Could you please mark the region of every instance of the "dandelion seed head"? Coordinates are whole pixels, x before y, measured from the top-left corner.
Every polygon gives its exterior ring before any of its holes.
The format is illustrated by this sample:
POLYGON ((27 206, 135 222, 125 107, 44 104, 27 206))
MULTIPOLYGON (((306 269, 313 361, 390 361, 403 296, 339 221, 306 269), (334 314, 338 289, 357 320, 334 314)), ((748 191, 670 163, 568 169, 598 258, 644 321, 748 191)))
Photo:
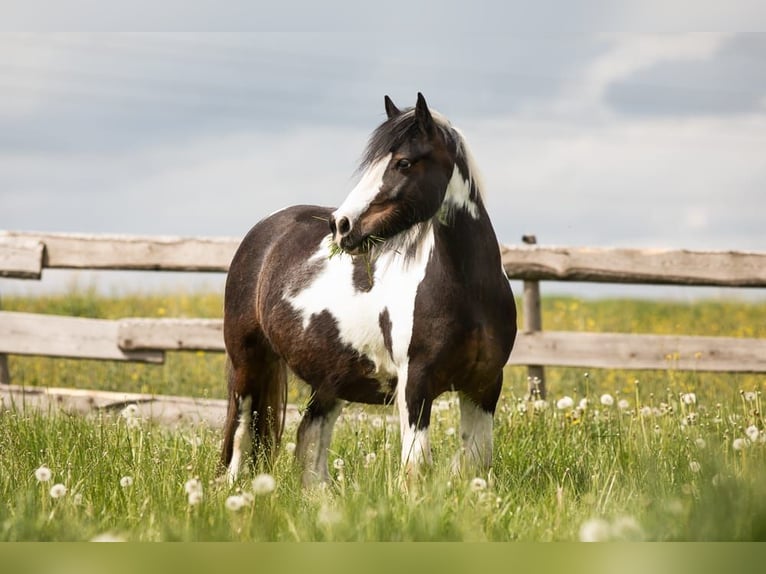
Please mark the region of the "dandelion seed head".
POLYGON ((751 442, 755 442, 759 439, 760 432, 757 426, 751 424, 745 431, 746 435, 751 442))
POLYGON ((753 402, 757 399, 757 394, 752 391, 748 391, 743 393, 743 397, 745 401, 749 402, 753 402))
POLYGON ((121 477, 119 482, 121 487, 124 488, 128 488, 132 486, 134 481, 132 477, 130 476, 125 476, 121 477))
POLYGON ((620 399, 618 402, 618 408, 621 410, 627 410, 630 408, 630 404, 628 400, 624 399, 620 399))
POLYGON ((608 540, 610 536, 610 525, 606 520, 599 518, 593 518, 584 522, 581 526, 579 532, 579 538, 581 542, 599 542, 608 540))
POLYGON ((520 401, 522 402, 517 403, 516 408, 517 412, 521 414, 525 414, 528 410, 527 403, 524 401, 520 401))
POLYGON ((652 408, 648 406, 644 406, 640 408, 639 412, 640 416, 645 418, 650 417, 652 416, 653 412, 652 408))
POLYGON ((194 506, 198 505, 202 502, 203 498, 203 494, 202 489, 198 491, 193 491, 188 493, 188 498, 187 498, 189 506, 194 506))
POLYGON ((701 449, 706 447, 706 442, 703 438, 699 437, 700 438, 695 439, 695 445, 699 448, 701 449))
POLYGON ((184 491, 188 494, 197 493, 201 494, 203 490, 203 486, 199 478, 195 477, 186 481, 184 485, 184 491))
POLYGON ((343 459, 341 458, 335 458, 333 462, 333 467, 337 470, 341 470, 345 467, 345 463, 343 459))
POLYGON ((533 402, 533 405, 534 411, 539 412, 545 411, 548 407, 548 403, 544 400, 540 399, 538 399, 533 402))
POLYGON ((368 467, 375 463, 377 456, 375 452, 370 452, 365 455, 364 464, 365 467, 368 467))
POLYGON ((51 480, 52 476, 52 471, 48 467, 43 465, 36 469, 34 472, 35 477, 38 482, 47 482, 51 480))
POLYGON ((588 408, 589 404, 589 400, 586 398, 582 398, 579 402, 577 407, 581 410, 585 410, 588 408))
POLYGON ((556 406, 559 410, 571 409, 574 405, 574 401, 570 396, 565 396, 557 401, 556 406))
POLYGON ((287 442, 285 445, 285 450, 288 454, 292 454, 295 452, 296 448, 296 443, 294 442, 287 442))
POLYGON ((57 499, 62 497, 66 495, 67 491, 67 487, 64 484, 58 483, 52 486, 50 490, 50 494, 51 498, 57 499))
POLYGON ((469 486, 470 490, 474 492, 484 491, 487 487, 487 483, 486 480, 480 477, 475 477, 470 481, 469 486))
POLYGON ((258 474, 253 480, 252 485, 253 493, 257 495, 263 495, 268 494, 274 491, 276 487, 276 480, 271 474, 265 473, 258 474))
POLYGON ((600 403, 605 406, 612 406, 614 403, 614 399, 611 394, 605 393, 607 394, 602 394, 600 398, 600 403))
POLYGON ((685 393, 681 395, 681 401, 686 405, 691 405, 696 404, 697 400, 696 398, 696 394, 692 392, 688 393, 685 393))
POLYGON ((232 495, 226 498, 225 507, 232 512, 236 512, 242 509, 245 505, 245 499, 240 495, 232 495))
POLYGON ((737 438, 733 440, 732 444, 732 448, 737 451, 741 451, 747 447, 749 443, 748 439, 744 438, 737 438))
POLYGON ((135 418, 139 416, 139 410, 137 404, 129 404, 121 410, 120 414, 124 419, 128 419, 135 418))
POLYGON ((453 427, 448 427, 445 431, 446 436, 448 436, 450 437, 455 435, 456 431, 457 430, 453 427))
POLYGON ((692 473, 699 473, 701 469, 701 464, 697 461, 693 460, 689 462, 689 467, 692 473))

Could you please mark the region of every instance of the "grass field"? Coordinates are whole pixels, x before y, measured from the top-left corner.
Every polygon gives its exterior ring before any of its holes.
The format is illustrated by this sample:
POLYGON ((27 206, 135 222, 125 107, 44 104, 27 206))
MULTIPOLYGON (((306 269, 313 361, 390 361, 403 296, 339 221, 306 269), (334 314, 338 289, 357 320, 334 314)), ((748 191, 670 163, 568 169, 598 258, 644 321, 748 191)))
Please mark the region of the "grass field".
MULTIPOLYGON (((523 400, 527 384, 524 369, 509 369, 496 418, 494 467, 489 475, 449 475, 449 461, 460 444, 456 404, 449 394, 439 400, 432 426, 435 465, 406 486, 398 478, 398 432, 382 415, 390 411, 349 406, 337 428, 330 459, 334 482, 329 488, 301 491, 290 453, 295 429, 288 429, 283 448, 273 468, 259 468, 231 487, 217 479, 216 467, 220 438, 218 429, 200 427, 172 430, 153 426, 126 413, 85 418, 63 415, 45 416, 2 405, 0 415, 0 540, 88 540, 99 537, 152 541, 167 540, 305 541, 310 540, 453 540, 476 541, 612 539, 643 540, 761 540, 766 538, 766 437, 761 402, 766 376, 668 372, 547 369, 549 401, 536 404, 523 400)), ((584 301, 568 298, 545 299, 542 324, 548 329, 766 337, 766 304, 733 302, 674 303, 641 301, 584 301)), ((13 383, 224 397, 223 357, 215 354, 172 353, 163 367, 23 357, 10 357, 13 383)), ((222 306, 219 295, 179 295, 108 298, 87 290, 49 298, 3 298, 3 309, 95 317, 162 316, 219 317, 222 306)), ((290 398, 300 404, 306 392, 294 382, 290 398)))

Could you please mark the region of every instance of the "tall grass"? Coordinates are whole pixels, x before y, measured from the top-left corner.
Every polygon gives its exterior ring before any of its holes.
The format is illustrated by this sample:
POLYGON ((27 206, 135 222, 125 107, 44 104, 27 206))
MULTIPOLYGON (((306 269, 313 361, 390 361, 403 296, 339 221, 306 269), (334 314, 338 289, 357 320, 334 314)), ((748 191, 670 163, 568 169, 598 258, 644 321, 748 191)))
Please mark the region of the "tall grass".
MULTIPOLYGON (((390 410, 348 407, 336 428, 330 461, 333 483, 327 488, 302 491, 290 451, 295 429, 289 428, 275 466, 246 472, 234 486, 219 480, 217 465, 221 431, 204 426, 166 429, 126 416, 102 413, 88 418, 35 412, 18 405, 0 405, 0 540, 87 540, 106 536, 129 540, 343 541, 348 540, 575 540, 583 538, 642 540, 753 540, 766 538, 766 447, 762 404, 765 376, 645 371, 547 369, 549 401, 526 402, 526 370, 508 367, 505 387, 496 415, 494 464, 490 474, 451 475, 449 461, 460 446, 456 398, 447 394, 435 404, 432 426, 433 466, 405 483, 400 479, 398 432, 386 417, 390 410), (275 479, 275 491, 256 495, 252 478, 265 471, 275 479), (202 485, 202 498, 190 500, 184 486, 193 478, 202 485), (53 473, 49 482, 38 482, 34 472, 43 465, 53 473), (62 484, 67 493, 54 499, 50 488, 62 484)), ((559 298, 543 300, 544 328, 766 337, 766 304, 584 301, 559 298)), ((171 353, 163 367, 11 356, 11 373, 14 383, 224 397, 223 358, 220 354, 171 353)), ((112 299, 84 290, 56 298, 4 298, 4 309, 114 318, 133 316, 220 316, 220 296, 180 294, 112 299)), ((304 388, 293 381, 290 400, 301 402, 304 388)))
POLYGON ((273 467, 246 473, 232 486, 218 478, 219 431, 205 427, 166 430, 124 416, 104 415, 88 418, 39 414, 5 406, 0 413, 0 540, 86 540, 106 536, 135 541, 204 540, 271 541, 449 540, 472 541, 612 539, 623 540, 752 540, 766 537, 766 446, 759 394, 724 404, 696 402, 676 394, 646 402, 639 392, 622 405, 604 404, 595 393, 583 409, 560 400, 534 404, 513 396, 503 396, 496 419, 496 448, 492 472, 482 475, 467 471, 461 476, 449 473, 449 460, 459 447, 457 409, 452 398, 438 402, 432 426, 435 464, 420 476, 400 479, 398 437, 391 424, 377 414, 351 407, 338 424, 329 463, 334 482, 326 488, 302 491, 290 451, 294 428, 288 429, 287 441, 273 467), (275 479, 275 490, 259 494, 251 478, 264 471, 275 479), (192 505, 184 486, 191 479, 199 479, 203 496, 192 505), (51 470, 51 480, 39 483, 34 472, 43 465, 51 470), (64 484, 67 493, 57 499, 50 496, 53 484, 64 484))

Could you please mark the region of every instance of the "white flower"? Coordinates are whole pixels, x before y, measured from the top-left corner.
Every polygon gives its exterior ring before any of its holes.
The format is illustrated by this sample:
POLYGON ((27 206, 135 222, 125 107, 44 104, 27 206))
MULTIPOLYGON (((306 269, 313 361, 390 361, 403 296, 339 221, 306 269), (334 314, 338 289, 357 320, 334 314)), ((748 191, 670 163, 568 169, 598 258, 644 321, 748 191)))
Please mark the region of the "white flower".
POLYGON ((618 408, 621 410, 626 410, 630 408, 630 404, 628 400, 624 399, 622 399, 618 401, 618 408))
POLYGON ((197 493, 202 494, 203 488, 201 481, 197 478, 192 478, 187 481, 184 485, 184 489, 187 494, 197 493))
POLYGON ((292 454, 295 452, 296 448, 296 443, 294 442, 287 442, 285 445, 285 449, 288 454, 292 454))
POLYGON ((133 478, 130 476, 123 476, 120 480, 120 486, 124 488, 128 488, 132 486, 133 484, 133 478))
POLYGON ((202 489, 198 491, 193 491, 188 493, 188 502, 189 506, 195 506, 199 504, 203 499, 203 494, 202 489))
POLYGON ((111 532, 105 532, 94 537, 90 539, 90 542, 103 543, 118 543, 127 541, 123 537, 111 532))
POLYGON ((571 408, 574 406, 574 401, 570 396, 565 396, 557 401, 556 405, 559 410, 563 410, 571 408))
POLYGON ((139 410, 137 404, 129 404, 123 408, 121 412, 121 416, 126 419, 130 419, 138 417, 139 410))
POLYGON ((737 438, 733 440, 732 444, 732 448, 737 451, 743 450, 747 447, 749 443, 748 439, 742 438, 737 438))
POLYGON ((365 455, 364 464, 365 468, 370 466, 376 461, 377 457, 375 452, 370 452, 365 455))
POLYGON ((653 412, 651 407, 647 406, 643 406, 639 411, 640 416, 644 417, 644 418, 652 416, 653 412))
POLYGON ((587 409, 589 405, 589 400, 586 398, 584 398, 579 401, 578 408, 581 410, 585 410, 587 409))
POLYGON ((226 508, 232 512, 236 512, 245 506, 245 500, 243 496, 239 495, 231 495, 226 499, 225 504, 226 508))
POLYGON ((749 391, 743 393, 743 398, 744 396, 745 401, 750 402, 756 401, 757 395, 755 392, 749 391))
POLYGON ((36 469, 34 473, 35 477, 38 482, 47 482, 51 480, 52 476, 52 471, 48 467, 43 465, 36 469))
POLYGON ((333 462, 333 467, 337 470, 341 470, 345 467, 345 463, 343 459, 341 458, 336 458, 333 462))
POLYGON ((522 401, 522 402, 517 403, 516 408, 517 412, 521 414, 525 414, 528 410, 527 403, 522 401))
POLYGON ((55 499, 60 498, 66 495, 67 491, 66 486, 60 483, 57 483, 52 486, 50 490, 50 496, 55 499))
POLYGON ((692 405, 696 403, 696 395, 697 394, 689 392, 691 393, 686 393, 681 395, 681 400, 684 404, 688 405, 692 405))
POLYGON ((478 477, 474 477, 470 482, 469 486, 471 491, 475 492, 480 491, 484 491, 487 487, 487 483, 485 479, 478 477))
POLYGON ((609 394, 605 394, 601 395, 600 400, 601 404, 605 406, 612 406, 614 403, 614 398, 609 394))
POLYGON ((455 428, 453 427, 448 427, 445 432, 446 436, 454 436, 456 432, 455 428))
POLYGON ((592 518, 582 524, 579 531, 579 538, 581 542, 598 542, 608 540, 610 536, 610 527, 607 521, 599 518, 592 518))
POLYGON ((82 493, 75 493, 73 497, 73 503, 75 506, 79 506, 83 504, 83 497, 82 493))
POLYGON ((535 411, 540 412, 544 411, 548 408, 548 404, 545 400, 539 399, 538 399, 533 402, 533 407, 535 411))
POLYGON ((262 495, 270 493, 276 489, 276 482, 273 476, 267 473, 261 473, 254 478, 252 482, 253 493, 257 495, 262 495))
POLYGON ((690 469, 693 473, 697 473, 701 471, 701 466, 699 462, 697 461, 692 460, 689 464, 690 469))
POLYGON ((745 433, 751 442, 757 442, 760 432, 756 425, 750 425, 745 431, 745 433))

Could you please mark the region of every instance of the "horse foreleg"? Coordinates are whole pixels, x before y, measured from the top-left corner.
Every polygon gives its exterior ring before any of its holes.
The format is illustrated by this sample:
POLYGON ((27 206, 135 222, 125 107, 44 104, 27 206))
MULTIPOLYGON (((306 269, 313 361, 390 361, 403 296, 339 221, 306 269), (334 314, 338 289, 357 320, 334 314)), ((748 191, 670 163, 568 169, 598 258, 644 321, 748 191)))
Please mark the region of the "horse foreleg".
POLYGON ((328 452, 335 423, 342 410, 344 402, 336 399, 328 405, 322 405, 313 400, 309 404, 299 426, 297 433, 297 441, 295 453, 296 459, 302 470, 302 486, 307 487, 320 483, 330 483, 330 477, 328 466, 328 452))
POLYGON ((415 473, 425 464, 430 465, 432 461, 429 434, 429 430, 432 398, 426 391, 426 386, 422 378, 414 375, 412 369, 408 374, 406 370, 398 376, 401 384, 397 386, 397 405, 399 413, 402 449, 401 454, 401 461, 404 472, 408 475, 415 473))

